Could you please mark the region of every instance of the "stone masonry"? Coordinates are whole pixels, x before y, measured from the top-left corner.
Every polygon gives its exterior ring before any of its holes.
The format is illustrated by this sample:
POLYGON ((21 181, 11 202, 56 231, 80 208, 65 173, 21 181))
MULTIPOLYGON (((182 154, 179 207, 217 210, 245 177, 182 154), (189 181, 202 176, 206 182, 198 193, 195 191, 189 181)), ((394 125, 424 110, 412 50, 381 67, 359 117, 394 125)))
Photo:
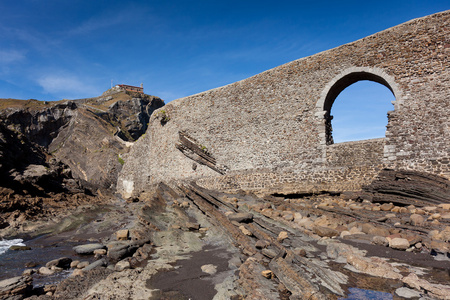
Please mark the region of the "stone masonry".
POLYGON ((208 188, 257 190, 291 189, 299 192, 343 189, 356 190, 373 179, 382 168, 405 169, 431 173, 450 179, 450 105, 449 101, 450 79, 450 10, 408 22, 345 45, 288 63, 239 82, 173 101, 153 114, 147 134, 136 143, 127 157, 118 181, 118 189, 126 198, 159 182, 194 180, 208 188), (394 110, 389 112, 385 138, 332 145, 328 119, 333 102, 342 90, 361 79, 375 81, 389 88, 395 96, 394 110), (182 136, 188 137, 182 146, 182 136))

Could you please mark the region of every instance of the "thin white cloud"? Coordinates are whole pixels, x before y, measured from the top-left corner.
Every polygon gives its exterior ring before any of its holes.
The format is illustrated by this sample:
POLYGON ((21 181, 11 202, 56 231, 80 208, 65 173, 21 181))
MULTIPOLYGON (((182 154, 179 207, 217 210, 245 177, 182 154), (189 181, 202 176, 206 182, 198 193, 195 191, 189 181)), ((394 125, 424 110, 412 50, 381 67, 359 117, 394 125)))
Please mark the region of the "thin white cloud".
POLYGON ((116 25, 125 23, 130 22, 134 22, 139 19, 144 15, 144 11, 136 7, 131 6, 123 7, 119 10, 110 9, 103 12, 102 14, 94 16, 88 19, 83 22, 78 26, 68 31, 68 34, 71 35, 87 34, 94 31, 112 27, 116 25))
POLYGON ((98 89, 74 76, 47 75, 42 77, 37 80, 38 83, 44 90, 47 93, 55 95, 59 95, 64 98, 82 97, 89 96, 95 96, 99 93, 98 89))
POLYGON ((8 64, 24 60, 25 59, 25 55, 21 52, 16 50, 0 50, 0 64, 8 64))

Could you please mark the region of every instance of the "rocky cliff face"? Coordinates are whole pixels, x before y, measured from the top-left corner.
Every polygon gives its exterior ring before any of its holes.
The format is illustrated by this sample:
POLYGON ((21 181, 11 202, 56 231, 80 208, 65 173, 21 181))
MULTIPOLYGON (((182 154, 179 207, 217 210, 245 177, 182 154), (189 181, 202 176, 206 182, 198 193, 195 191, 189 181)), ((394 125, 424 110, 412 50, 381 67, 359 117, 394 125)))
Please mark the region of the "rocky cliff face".
POLYGON ((75 205, 82 200, 92 201, 88 198, 96 194, 105 195, 105 191, 114 192, 117 176, 124 162, 122 155, 128 152, 130 147, 147 129, 149 117, 154 110, 165 105, 160 98, 142 94, 131 94, 121 92, 93 98, 76 100, 72 101, 44 102, 33 100, 24 101, 7 99, 0 99, 0 210, 3 214, 0 227, 6 227, 18 218, 9 216, 18 210, 23 214, 37 214, 44 211, 46 206, 56 198, 70 202, 75 205))

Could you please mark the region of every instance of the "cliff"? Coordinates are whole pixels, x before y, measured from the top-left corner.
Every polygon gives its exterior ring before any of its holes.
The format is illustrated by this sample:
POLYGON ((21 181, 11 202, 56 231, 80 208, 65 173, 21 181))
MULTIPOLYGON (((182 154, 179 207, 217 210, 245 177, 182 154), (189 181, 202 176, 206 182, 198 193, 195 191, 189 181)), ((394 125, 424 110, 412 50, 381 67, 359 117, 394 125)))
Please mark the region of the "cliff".
POLYGON ((0 210, 3 214, 0 227, 7 227, 10 222, 6 221, 13 212, 17 211, 30 217, 46 210, 50 207, 77 205, 80 201, 92 201, 91 196, 110 194, 114 192, 118 174, 124 162, 121 156, 128 152, 132 143, 145 133, 151 113, 156 109, 162 107, 164 103, 160 98, 143 94, 118 92, 106 93, 99 97, 69 101, 48 102, 28 100, 0 99, 0 191, 1 197, 0 210), (62 202, 58 206, 55 202, 62 202))

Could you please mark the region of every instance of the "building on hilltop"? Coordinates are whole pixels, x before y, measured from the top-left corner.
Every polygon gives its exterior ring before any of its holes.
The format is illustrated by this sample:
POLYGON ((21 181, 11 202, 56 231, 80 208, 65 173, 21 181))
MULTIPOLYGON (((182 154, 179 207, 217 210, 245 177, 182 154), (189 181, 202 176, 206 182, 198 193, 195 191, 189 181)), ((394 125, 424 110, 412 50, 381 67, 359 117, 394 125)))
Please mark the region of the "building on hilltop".
POLYGON ((143 84, 141 83, 140 87, 128 85, 123 84, 119 84, 114 87, 117 90, 121 91, 125 91, 136 92, 143 93, 143 84))

